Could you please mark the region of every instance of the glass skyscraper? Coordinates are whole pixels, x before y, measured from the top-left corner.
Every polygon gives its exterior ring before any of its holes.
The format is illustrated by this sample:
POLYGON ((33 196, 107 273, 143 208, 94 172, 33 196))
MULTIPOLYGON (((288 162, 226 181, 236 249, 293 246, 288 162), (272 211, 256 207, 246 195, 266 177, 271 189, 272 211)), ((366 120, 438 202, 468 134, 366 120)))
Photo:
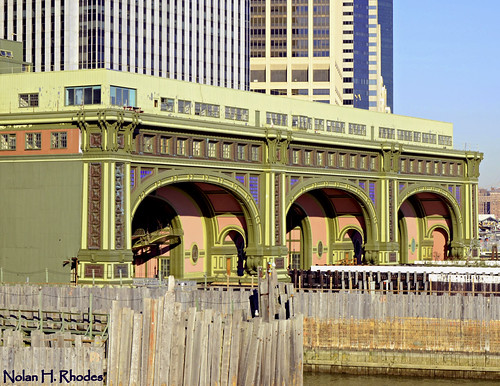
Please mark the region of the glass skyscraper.
POLYGON ((251 8, 250 35, 251 53, 250 66, 251 70, 250 85, 251 90, 268 94, 293 96, 298 98, 385 112, 392 109, 392 0, 356 0, 344 2, 329 0, 250 0, 251 8))
POLYGON ((248 89, 249 69, 249 0, 182 0, 178 1, 144 0, 0 0, 0 38, 21 41, 24 46, 24 61, 33 63, 33 71, 51 71, 102 68, 139 73, 240 89, 248 89))

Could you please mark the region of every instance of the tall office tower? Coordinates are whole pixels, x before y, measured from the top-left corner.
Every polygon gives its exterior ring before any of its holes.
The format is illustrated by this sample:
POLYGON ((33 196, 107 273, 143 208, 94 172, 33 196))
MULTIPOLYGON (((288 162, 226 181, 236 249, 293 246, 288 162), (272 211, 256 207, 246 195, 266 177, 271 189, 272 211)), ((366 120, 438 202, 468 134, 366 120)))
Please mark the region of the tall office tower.
POLYGON ((251 0, 250 43, 250 90, 277 95, 286 95, 320 102, 351 106, 378 111, 389 111, 387 104, 387 92, 383 77, 384 70, 390 78, 391 92, 392 97, 392 0, 357 0, 346 2, 331 0, 251 0), (391 47, 383 48, 386 41, 391 47), (390 60, 390 66, 384 63, 390 60))
POLYGON ((249 69, 249 41, 248 36, 249 14, 249 0, 191 0, 173 1, 151 0, 23 0, 0 0, 0 38, 22 41, 24 45, 24 61, 33 63, 33 71, 51 71, 102 68, 132 72, 239 89, 248 89, 249 69))

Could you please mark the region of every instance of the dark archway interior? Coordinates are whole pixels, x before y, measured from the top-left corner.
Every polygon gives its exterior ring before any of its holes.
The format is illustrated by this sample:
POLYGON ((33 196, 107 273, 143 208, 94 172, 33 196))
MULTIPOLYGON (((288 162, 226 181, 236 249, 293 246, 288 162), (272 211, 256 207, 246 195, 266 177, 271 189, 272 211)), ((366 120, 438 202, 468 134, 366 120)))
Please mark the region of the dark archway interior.
MULTIPOLYGON (((142 236, 161 230, 167 227, 173 227, 174 220, 177 215, 172 207, 162 199, 149 194, 140 204, 134 216, 132 223, 132 245, 142 236)), ((167 244, 154 244, 139 250, 134 253, 134 264, 142 264, 153 258, 162 255, 180 244, 180 240, 176 239, 167 244)))
POLYGON ((234 230, 230 230, 227 234, 234 244, 236 248, 237 252, 237 276, 243 276, 246 268, 246 262, 245 243, 243 235, 239 232, 234 230))

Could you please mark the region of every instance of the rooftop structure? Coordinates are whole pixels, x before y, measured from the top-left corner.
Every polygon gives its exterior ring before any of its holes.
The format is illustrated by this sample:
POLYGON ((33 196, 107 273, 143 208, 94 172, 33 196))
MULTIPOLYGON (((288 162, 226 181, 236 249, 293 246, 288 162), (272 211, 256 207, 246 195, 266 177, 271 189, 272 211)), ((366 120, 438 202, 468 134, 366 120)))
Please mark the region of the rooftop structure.
POLYGON ((7 73, 12 73, 30 71, 30 64, 23 61, 23 50, 22 43, 10 40, 0 39, 0 74, 7 73))

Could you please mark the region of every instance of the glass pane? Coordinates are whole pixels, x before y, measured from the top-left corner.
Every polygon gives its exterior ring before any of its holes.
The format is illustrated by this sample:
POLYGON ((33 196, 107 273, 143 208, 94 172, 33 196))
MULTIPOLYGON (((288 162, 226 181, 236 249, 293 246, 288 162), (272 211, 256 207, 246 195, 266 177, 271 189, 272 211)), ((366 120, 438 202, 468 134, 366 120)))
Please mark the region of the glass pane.
POLYGON ((88 87, 87 87, 85 88, 84 89, 84 103, 85 105, 92 104, 92 88, 88 87))
POLYGON ((66 89, 66 105, 74 105, 74 89, 66 89))
POLYGON ((93 103, 96 104, 100 104, 101 102, 101 91, 100 87, 94 87, 93 90, 93 103))
POLYGON ((129 89, 129 105, 135 107, 137 106, 136 101, 136 90, 134 89, 129 89))
POLYGON ((128 89, 123 89, 125 88, 121 89, 122 95, 122 104, 125 106, 130 106, 129 99, 129 93, 128 89))
POLYGON ((81 88, 76 88, 74 91, 74 105, 81 105, 83 101, 83 89, 81 88))
POLYGON ((112 105, 116 105, 116 87, 112 86, 111 86, 110 90, 111 104, 112 105))

